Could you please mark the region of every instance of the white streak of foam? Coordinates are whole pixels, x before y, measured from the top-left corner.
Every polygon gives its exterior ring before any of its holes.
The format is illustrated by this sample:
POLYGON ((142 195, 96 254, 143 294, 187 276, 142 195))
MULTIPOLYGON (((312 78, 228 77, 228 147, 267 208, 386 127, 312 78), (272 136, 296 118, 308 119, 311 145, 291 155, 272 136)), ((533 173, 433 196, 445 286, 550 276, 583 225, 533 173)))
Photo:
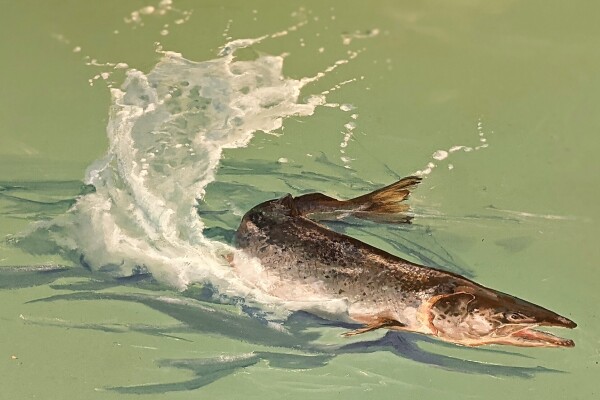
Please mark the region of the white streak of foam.
MULTIPOLYGON (((341 154, 340 159, 344 164, 344 168, 351 169, 350 164, 353 159, 346 156, 346 149, 353 137, 356 126, 355 118, 351 115, 352 120, 344 124, 345 131, 340 132, 344 135, 342 140, 339 145, 341 154)), ((355 108, 352 104, 344 104, 339 107, 342 111, 349 111, 355 108)))
POLYGON ((513 210, 501 209, 493 207, 492 209, 496 211, 506 213, 508 214, 526 218, 535 218, 551 220, 576 220, 576 217, 559 215, 547 214, 540 214, 513 210))
MULTIPOLYGON (((483 128, 483 123, 480 118, 476 124, 476 128, 478 133, 480 145, 473 147, 462 145, 456 145, 452 146, 446 150, 442 149, 436 150, 432 155, 433 160, 442 161, 448 159, 452 153, 455 153, 459 151, 468 152, 475 151, 486 148, 489 146, 485 137, 485 132, 483 128)), ((426 176, 432 173, 432 172, 438 166, 430 161, 424 169, 416 171, 414 175, 422 176, 426 176)), ((452 170, 455 166, 452 164, 448 164, 448 170, 452 170)))
MULTIPOLYGON (((336 61, 331 65, 326 68, 323 72, 318 73, 312 77, 306 77, 301 80, 303 84, 307 84, 318 80, 327 74, 337 69, 337 68, 350 62, 350 58, 346 59, 341 59, 336 61)), ((354 58, 364 50, 360 51, 356 52, 356 56, 351 58, 354 58)), ((345 83, 347 83, 355 81, 355 79, 352 79, 345 83)), ((321 94, 327 94, 329 91, 325 91, 321 94)))

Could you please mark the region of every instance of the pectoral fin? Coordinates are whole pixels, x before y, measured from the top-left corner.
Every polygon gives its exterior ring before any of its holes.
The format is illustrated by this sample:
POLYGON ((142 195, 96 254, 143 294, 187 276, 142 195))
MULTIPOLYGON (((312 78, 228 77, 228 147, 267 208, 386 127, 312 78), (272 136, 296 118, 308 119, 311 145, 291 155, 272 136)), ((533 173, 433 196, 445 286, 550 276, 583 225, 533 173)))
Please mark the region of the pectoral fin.
POLYGON ((350 337, 382 328, 395 329, 400 329, 406 326, 400 322, 396 320, 384 318, 377 318, 377 319, 361 328, 341 334, 345 337, 350 337))

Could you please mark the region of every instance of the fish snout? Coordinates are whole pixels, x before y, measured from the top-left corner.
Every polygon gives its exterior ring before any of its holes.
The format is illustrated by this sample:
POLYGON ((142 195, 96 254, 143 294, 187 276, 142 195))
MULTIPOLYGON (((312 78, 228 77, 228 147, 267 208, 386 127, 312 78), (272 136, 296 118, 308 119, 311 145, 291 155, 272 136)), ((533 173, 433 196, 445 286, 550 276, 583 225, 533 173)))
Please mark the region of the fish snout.
POLYGON ((571 329, 577 327, 577 324, 573 321, 565 317, 555 314, 552 318, 548 318, 543 321, 540 325, 553 326, 563 327, 571 329))

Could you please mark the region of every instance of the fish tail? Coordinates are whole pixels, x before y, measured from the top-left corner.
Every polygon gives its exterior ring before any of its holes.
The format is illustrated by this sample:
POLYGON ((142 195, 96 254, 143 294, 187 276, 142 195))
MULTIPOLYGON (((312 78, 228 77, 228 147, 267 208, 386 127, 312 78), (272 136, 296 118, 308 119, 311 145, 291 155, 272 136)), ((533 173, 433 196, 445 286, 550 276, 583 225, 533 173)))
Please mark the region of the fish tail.
POLYGON ((409 223, 412 217, 403 213, 409 211, 409 206, 403 202, 407 199, 412 189, 422 180, 418 177, 410 176, 390 185, 367 194, 348 200, 338 200, 319 193, 313 193, 294 198, 294 203, 300 215, 305 215, 312 219, 322 219, 332 215, 351 215, 360 218, 377 222, 396 223, 409 223))
POLYGON ((409 205, 403 202, 409 197, 411 192, 422 179, 414 176, 409 176, 383 188, 347 201, 354 205, 357 210, 352 214, 357 217, 381 222, 400 223, 409 223, 413 217, 403 214, 409 210, 409 205))
POLYGON ((350 200, 350 202, 363 204, 365 207, 363 211, 378 213, 399 213, 407 211, 409 207, 404 202, 409 196, 411 191, 422 179, 418 177, 411 176, 402 179, 399 181, 385 187, 350 200))

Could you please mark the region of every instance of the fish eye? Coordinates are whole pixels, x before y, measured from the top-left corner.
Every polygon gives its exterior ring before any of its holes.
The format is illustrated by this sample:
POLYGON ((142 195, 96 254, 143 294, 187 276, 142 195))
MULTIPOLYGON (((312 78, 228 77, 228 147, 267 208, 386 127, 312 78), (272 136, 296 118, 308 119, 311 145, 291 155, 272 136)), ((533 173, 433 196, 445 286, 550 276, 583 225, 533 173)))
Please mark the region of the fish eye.
POLYGON ((507 319, 511 321, 517 321, 522 320, 527 318, 526 316, 522 314, 517 312, 518 313, 512 313, 508 314, 507 319))

